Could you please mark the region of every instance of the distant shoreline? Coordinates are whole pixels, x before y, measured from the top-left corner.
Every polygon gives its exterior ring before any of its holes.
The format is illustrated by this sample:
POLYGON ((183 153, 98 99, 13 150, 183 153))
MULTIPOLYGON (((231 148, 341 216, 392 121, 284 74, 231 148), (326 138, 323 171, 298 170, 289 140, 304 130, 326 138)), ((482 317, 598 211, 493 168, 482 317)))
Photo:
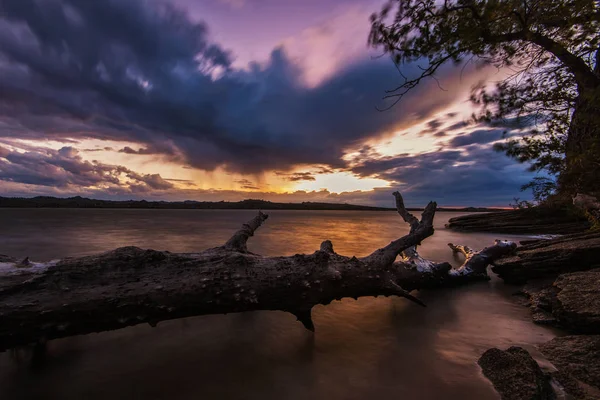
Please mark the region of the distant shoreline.
MULTIPOLYGON (((231 202, 221 201, 217 202, 195 201, 190 200, 178 202, 137 200, 127 200, 123 201, 113 200, 99 200, 80 197, 61 198, 53 197, 39 196, 31 198, 22 198, 0 197, 0 208, 65 208, 118 209, 190 209, 235 210, 323 210, 332 211, 336 210, 359 211, 396 211, 394 208, 332 203, 305 202, 299 203, 279 203, 261 200, 249 199, 237 202, 231 202)), ((499 208, 472 207, 456 208, 442 208, 437 211, 470 212, 491 212, 504 210, 499 208)), ((408 208, 412 211, 422 211, 422 208, 408 208)))

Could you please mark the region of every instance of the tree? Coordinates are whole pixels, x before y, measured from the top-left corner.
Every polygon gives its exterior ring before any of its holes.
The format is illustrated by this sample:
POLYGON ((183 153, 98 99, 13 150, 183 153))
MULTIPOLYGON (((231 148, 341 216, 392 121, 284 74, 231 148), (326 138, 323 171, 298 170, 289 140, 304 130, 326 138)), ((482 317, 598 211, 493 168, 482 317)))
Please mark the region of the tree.
POLYGON ((394 99, 394 104, 426 78, 435 77, 436 72, 446 63, 462 64, 474 61, 478 65, 491 65, 507 72, 508 76, 491 89, 483 85, 473 88, 471 100, 481 108, 475 117, 484 121, 515 119, 528 122, 535 127, 522 138, 509 140, 497 147, 519 161, 531 163, 531 170, 543 171, 558 177, 558 192, 571 196, 578 192, 600 193, 600 4, 595 0, 390 0, 378 14, 371 16, 372 27, 368 43, 390 55, 401 71, 404 64, 414 62, 421 68, 417 76, 403 76, 403 83, 387 93, 386 98, 394 99))
POLYGON ((223 245, 197 253, 176 253, 125 247, 97 255, 65 258, 44 263, 33 262, 27 258, 21 261, 0 254, 0 351, 31 344, 41 351, 46 340, 116 329, 144 323, 156 326, 160 321, 193 316, 263 310, 277 310, 292 313, 309 331, 315 329, 311 315, 312 307, 348 297, 377 296, 400 296, 424 306, 421 300, 408 293, 415 289, 448 287, 488 279, 487 267, 502 257, 514 252, 517 243, 496 240, 495 244, 478 251, 460 245, 448 244, 452 251, 465 255, 464 263, 456 269, 446 262, 437 263, 421 258, 416 247, 434 233, 433 222, 437 205, 432 201, 425 207, 420 220, 406 209, 401 194, 394 192, 396 208, 402 218, 410 227, 410 232, 365 257, 347 257, 335 252, 331 241, 325 240, 315 253, 268 257, 249 252, 247 242, 269 217, 261 212, 243 226, 223 245))

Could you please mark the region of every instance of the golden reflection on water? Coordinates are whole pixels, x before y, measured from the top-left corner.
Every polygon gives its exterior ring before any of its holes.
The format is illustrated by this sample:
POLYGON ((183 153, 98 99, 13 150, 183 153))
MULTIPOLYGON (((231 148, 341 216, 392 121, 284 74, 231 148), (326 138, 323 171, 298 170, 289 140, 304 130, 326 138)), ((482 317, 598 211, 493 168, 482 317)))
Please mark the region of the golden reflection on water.
MULTIPOLYGON (((0 355, 0 398, 13 399, 280 399, 360 399, 383 398, 432 399, 479 399, 498 398, 490 384, 482 377, 476 360, 486 348, 519 345, 530 347, 554 337, 550 330, 532 324, 527 309, 514 303, 511 294, 513 289, 494 279, 490 282, 446 290, 424 291, 417 294, 429 307, 422 308, 399 298, 374 298, 346 299, 314 308, 315 335, 307 331, 291 315, 281 312, 262 312, 209 316, 164 322, 153 328, 143 325, 117 331, 58 340, 50 342, 47 363, 39 370, 12 362, 6 353, 0 355)), ((194 252, 221 244, 245 221, 255 215, 253 211, 123 210, 0 210, 0 253, 40 260, 94 253, 128 245, 182 252, 194 252)), ((364 256, 407 232, 408 228, 394 212, 324 212, 274 211, 250 242, 250 250, 267 255, 313 253, 324 239, 332 240, 336 251, 342 254, 364 256)), ((421 254, 436 261, 453 261, 447 242, 455 242, 478 248, 491 244, 497 235, 456 233, 442 228, 451 213, 439 213, 436 219, 436 234, 424 242, 421 254)))

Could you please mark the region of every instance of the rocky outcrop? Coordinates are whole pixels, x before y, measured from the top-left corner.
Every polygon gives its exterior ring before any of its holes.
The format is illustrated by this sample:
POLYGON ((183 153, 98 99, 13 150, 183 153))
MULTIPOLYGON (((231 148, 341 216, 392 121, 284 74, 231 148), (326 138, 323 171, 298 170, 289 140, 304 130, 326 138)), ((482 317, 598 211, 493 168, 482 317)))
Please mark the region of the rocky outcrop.
POLYGON ((525 305, 530 307, 533 322, 537 324, 544 325, 558 326, 559 324, 556 318, 552 313, 552 301, 556 294, 555 288, 553 287, 554 279, 548 280, 537 280, 527 284, 518 292, 514 295, 525 297, 525 305))
POLYGON ((578 399, 600 399, 600 335, 578 335, 572 336, 558 337, 540 346, 539 349, 558 370, 554 375, 556 379, 570 395, 578 399))
POLYGON ((502 259, 494 263, 492 270, 508 283, 521 284, 533 279, 556 277, 561 274, 600 268, 600 231, 590 231, 582 233, 560 237, 555 239, 538 241, 521 246, 517 250, 514 255, 502 259))
POLYGON ((555 325, 574 333, 594 333, 597 335, 582 335, 559 337, 538 347, 544 356, 558 369, 551 374, 553 378, 571 398, 584 400, 593 399, 600 399, 600 269, 560 275, 554 282, 542 281, 532 282, 524 287, 523 292, 529 299, 534 322, 555 325))
POLYGON ((505 351, 495 348, 487 350, 481 357, 478 362, 485 376, 491 381, 503 400, 558 399, 594 400, 600 399, 600 335, 587 336, 583 335, 556 338, 538 347, 542 354, 552 365, 546 365, 543 370, 525 349, 518 347, 511 347, 505 351))
POLYGON ((556 292, 555 296, 552 300, 552 312, 561 325, 570 331, 581 333, 593 333, 600 334, 600 269, 597 270, 575 273, 560 275, 552 287, 556 292))
POLYGON ((534 208, 487 213, 475 214, 451 218, 446 226, 451 229, 463 231, 486 232, 522 234, 568 234, 579 233, 589 229, 590 223, 585 217, 572 209, 562 208, 532 207, 534 208))
POLYGON ((511 347, 505 351, 495 348, 487 350, 481 357, 478 362, 482 369, 484 375, 491 381, 503 400, 538 400, 555 399, 556 397, 551 385, 549 374, 544 373, 536 362, 527 351, 519 347, 511 347))
POLYGON ((526 285, 521 292, 528 297, 533 316, 534 322, 538 323, 555 325, 573 333, 595 333, 600 334, 600 269, 561 275, 552 283, 542 281, 526 285))

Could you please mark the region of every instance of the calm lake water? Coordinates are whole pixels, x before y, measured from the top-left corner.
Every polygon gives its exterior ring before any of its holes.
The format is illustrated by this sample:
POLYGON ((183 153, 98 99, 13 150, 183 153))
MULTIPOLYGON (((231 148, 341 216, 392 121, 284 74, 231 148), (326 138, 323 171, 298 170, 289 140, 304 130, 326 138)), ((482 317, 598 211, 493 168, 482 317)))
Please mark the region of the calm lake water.
MULTIPOLYGON (((163 322, 155 328, 143 325, 116 331, 57 340, 49 343, 47 359, 43 366, 34 368, 27 362, 18 362, 8 353, 0 353, 0 399, 391 399, 494 399, 499 398, 476 364, 478 358, 487 348, 519 345, 529 349, 554 337, 553 331, 532 324, 527 309, 517 303, 511 295, 515 290, 495 278, 491 281, 448 290, 422 291, 416 294, 429 305, 425 309, 400 298, 374 298, 346 299, 313 309, 316 334, 309 333, 292 315, 281 312, 259 312, 199 317, 163 322)), ((90 254, 128 245, 180 252, 194 252, 222 244, 241 224, 255 215, 255 211, 156 210, 0 209, 0 253, 39 260, 90 254)), ((332 240, 336 251, 342 254, 362 256, 406 233, 409 229, 395 212, 300 211, 269 211, 270 217, 249 243, 250 250, 265 255, 285 255, 314 252, 325 238, 332 240)), ((497 238, 519 240, 526 236, 458 233, 444 229, 444 224, 457 213, 437 213, 436 232, 420 249, 422 255, 433 260, 457 263, 446 244, 452 242, 480 248, 490 244, 497 238)))

